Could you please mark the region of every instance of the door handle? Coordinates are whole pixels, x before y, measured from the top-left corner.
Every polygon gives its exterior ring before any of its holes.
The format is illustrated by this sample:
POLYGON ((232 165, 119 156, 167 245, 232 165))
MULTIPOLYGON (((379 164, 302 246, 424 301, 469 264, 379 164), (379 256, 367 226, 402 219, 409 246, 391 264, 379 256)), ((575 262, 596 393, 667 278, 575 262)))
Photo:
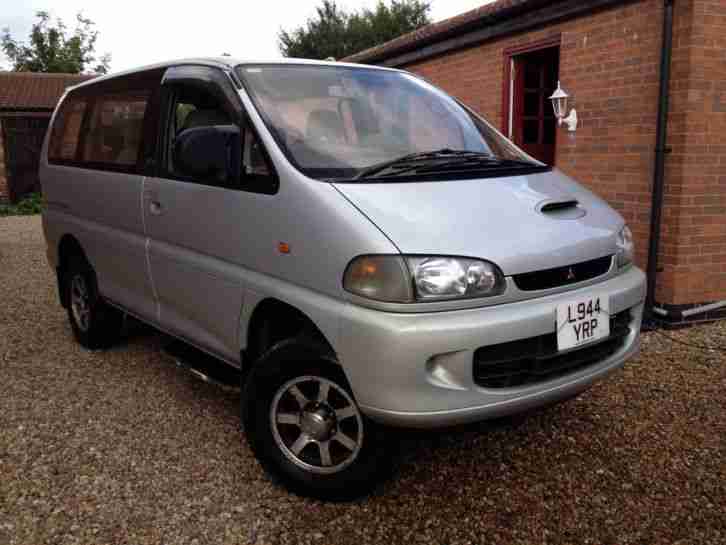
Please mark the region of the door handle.
POLYGON ((151 214, 154 215, 161 215, 163 212, 163 208, 160 202, 153 200, 149 202, 149 209, 151 214))

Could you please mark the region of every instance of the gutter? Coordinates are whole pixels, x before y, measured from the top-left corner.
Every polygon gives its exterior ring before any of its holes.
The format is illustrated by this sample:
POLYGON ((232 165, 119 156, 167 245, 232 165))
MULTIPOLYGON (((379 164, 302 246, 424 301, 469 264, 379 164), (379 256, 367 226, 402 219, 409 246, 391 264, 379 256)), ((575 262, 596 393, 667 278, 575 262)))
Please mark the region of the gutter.
POLYGON ((418 35, 413 41, 390 45, 388 48, 378 47, 362 51, 341 59, 344 62, 372 64, 396 68, 471 47, 505 36, 524 32, 536 28, 542 28, 560 21, 590 14, 616 5, 630 3, 637 0, 560 0, 554 1, 528 0, 486 15, 466 23, 426 36, 422 29, 413 32, 418 35))
POLYGON ((650 308, 651 312, 668 318, 677 321, 683 321, 695 315, 701 314, 726 307, 726 300, 716 302, 680 311, 669 311, 661 307, 654 306, 650 308))
MULTIPOLYGON (((662 219, 662 213, 665 179, 665 164, 666 154, 671 151, 667 146, 667 132, 669 105, 669 91, 673 38, 673 16, 674 0, 664 0, 664 5, 662 50, 660 68, 660 82, 656 140, 654 175, 653 184, 647 271, 647 281, 646 312, 651 313, 655 308, 655 293, 658 268, 658 259, 662 219)), ((658 309, 662 312, 668 313, 663 309, 658 309)))
POLYGON ((651 214, 650 232, 647 273, 646 312, 651 315, 656 314, 674 321, 682 321, 697 315, 720 309, 726 307, 726 300, 719 301, 683 310, 668 310, 655 304, 655 293, 658 269, 657 263, 659 251, 662 219, 662 211, 665 181, 665 162, 666 156, 671 150, 667 145, 667 129, 669 105, 669 89, 671 65, 673 38, 674 0, 664 0, 663 36, 660 72, 660 84, 656 142, 656 149, 651 214))

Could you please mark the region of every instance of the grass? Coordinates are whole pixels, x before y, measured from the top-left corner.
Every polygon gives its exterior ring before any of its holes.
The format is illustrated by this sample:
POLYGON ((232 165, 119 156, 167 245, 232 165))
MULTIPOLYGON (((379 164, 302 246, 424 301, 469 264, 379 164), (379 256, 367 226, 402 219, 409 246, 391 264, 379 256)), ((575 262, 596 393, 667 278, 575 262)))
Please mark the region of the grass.
POLYGON ((41 213, 42 209, 42 198, 40 193, 32 193, 24 198, 16 204, 0 204, 0 217, 5 216, 32 215, 41 213))

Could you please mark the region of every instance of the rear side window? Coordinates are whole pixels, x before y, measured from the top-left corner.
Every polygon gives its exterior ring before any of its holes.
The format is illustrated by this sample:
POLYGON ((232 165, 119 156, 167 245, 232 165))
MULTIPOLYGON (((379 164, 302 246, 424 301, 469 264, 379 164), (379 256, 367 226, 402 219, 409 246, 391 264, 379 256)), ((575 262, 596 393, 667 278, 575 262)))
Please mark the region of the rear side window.
POLYGON ((80 160, 85 163, 105 165, 126 168, 134 167, 137 163, 141 150, 142 138, 144 130, 144 117, 149 99, 149 93, 141 91, 118 94, 102 95, 96 98, 89 116, 86 133, 84 137, 84 148, 80 160))
POLYGON ((56 116, 51 135, 49 146, 48 156, 50 161, 73 161, 76 157, 82 123, 87 106, 87 102, 83 99, 72 98, 68 97, 62 104, 56 116))

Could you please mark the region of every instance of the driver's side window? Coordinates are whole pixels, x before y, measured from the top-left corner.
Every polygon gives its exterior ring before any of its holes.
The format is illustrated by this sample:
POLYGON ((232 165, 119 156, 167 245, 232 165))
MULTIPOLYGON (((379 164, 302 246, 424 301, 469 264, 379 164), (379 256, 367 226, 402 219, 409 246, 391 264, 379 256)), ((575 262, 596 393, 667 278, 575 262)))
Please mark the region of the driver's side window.
POLYGON ((253 130, 245 124, 240 127, 233 120, 217 97, 203 90, 184 86, 177 86, 173 89, 167 132, 169 136, 167 142, 166 171, 174 177, 194 182, 221 186, 233 189, 247 189, 252 191, 275 192, 269 187, 273 182, 268 161, 260 143, 253 130), (236 155, 237 159, 231 159, 230 164, 237 164, 236 173, 233 177, 228 169, 217 169, 202 176, 188 172, 183 163, 177 155, 176 147, 179 139, 187 131, 209 127, 224 127, 222 126, 239 128, 238 147, 229 150, 229 156, 236 155))
MULTIPOLYGON (((175 155, 175 146, 179 137, 185 130, 198 128, 233 124, 232 120, 218 99, 210 94, 197 89, 180 86, 174 90, 168 131, 169 137, 168 141, 167 168, 171 174, 182 177, 189 177, 175 155)), ((209 176, 213 179, 197 180, 206 183, 225 183, 226 173, 218 172, 209 176)))
POLYGON ((242 159, 243 171, 243 175, 248 177, 252 176, 263 177, 270 176, 270 170, 261 145, 257 137, 251 129, 248 127, 243 130, 243 155, 242 159))

